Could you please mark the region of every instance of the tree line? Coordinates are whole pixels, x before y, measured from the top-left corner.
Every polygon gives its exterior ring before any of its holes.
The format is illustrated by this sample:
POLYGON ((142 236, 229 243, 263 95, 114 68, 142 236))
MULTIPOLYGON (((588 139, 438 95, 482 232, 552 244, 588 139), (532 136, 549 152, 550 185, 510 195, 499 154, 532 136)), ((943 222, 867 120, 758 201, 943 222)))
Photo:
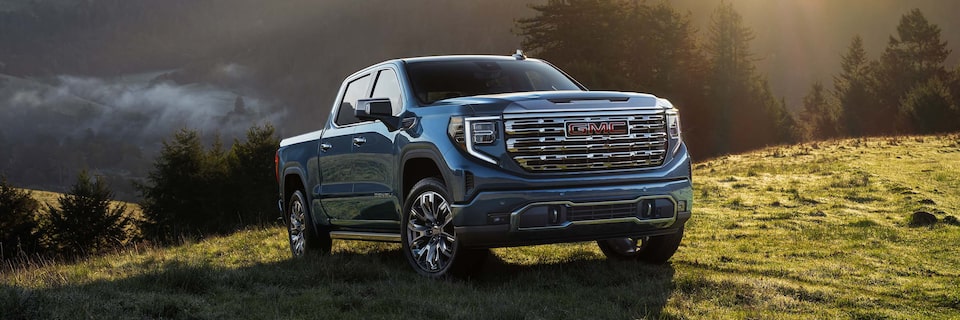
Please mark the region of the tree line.
POLYGON ((842 55, 841 71, 835 78, 833 91, 819 83, 813 84, 798 116, 789 111, 783 98, 777 98, 771 91, 765 76, 757 71, 749 44, 755 36, 731 3, 723 2, 716 8, 703 39, 692 25, 690 14, 683 14, 666 2, 652 3, 621 0, 551 0, 545 4, 532 6, 535 16, 517 20, 515 32, 523 38, 523 46, 534 55, 555 63, 593 90, 618 90, 648 92, 669 99, 681 110, 686 141, 696 155, 707 157, 744 151, 770 145, 833 137, 944 132, 960 129, 957 107, 960 103, 960 71, 947 72, 942 64, 949 52, 937 26, 928 22, 918 9, 903 16, 896 35, 891 36, 888 47, 878 61, 869 61, 859 36, 854 38, 850 51, 842 55))
POLYGON ((896 34, 890 36, 887 46, 877 60, 870 60, 863 44, 863 39, 858 35, 853 36, 848 50, 842 54, 841 71, 835 76, 832 90, 826 89, 822 83, 813 83, 803 101, 803 109, 799 115, 804 124, 805 138, 820 139, 844 136, 853 136, 952 132, 960 128, 960 68, 948 71, 944 63, 950 52, 945 41, 941 40, 941 29, 927 20, 919 9, 915 9, 901 17, 896 34))
POLYGON ((124 204, 113 201, 114 195, 106 181, 99 176, 93 177, 83 170, 68 192, 58 197, 56 204, 41 204, 30 191, 15 188, 0 176, 0 259, 43 257, 76 258, 107 252, 138 241, 147 240, 163 244, 176 243, 185 239, 228 233, 250 225, 264 225, 276 222, 278 217, 276 206, 277 193, 272 158, 279 140, 272 125, 250 127, 243 141, 235 140, 230 148, 225 150, 218 138, 209 148, 202 145, 200 131, 183 129, 173 135, 171 141, 166 141, 147 178, 136 185, 141 197, 142 214, 137 215, 124 204))

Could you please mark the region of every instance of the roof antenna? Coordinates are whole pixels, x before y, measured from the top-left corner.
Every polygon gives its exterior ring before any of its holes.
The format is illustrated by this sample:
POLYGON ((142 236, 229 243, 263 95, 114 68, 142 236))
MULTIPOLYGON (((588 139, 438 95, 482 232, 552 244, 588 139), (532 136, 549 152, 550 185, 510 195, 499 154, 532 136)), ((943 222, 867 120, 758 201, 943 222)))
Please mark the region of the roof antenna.
POLYGON ((525 60, 526 58, 526 57, 521 49, 517 49, 515 54, 512 56, 517 60, 525 60))

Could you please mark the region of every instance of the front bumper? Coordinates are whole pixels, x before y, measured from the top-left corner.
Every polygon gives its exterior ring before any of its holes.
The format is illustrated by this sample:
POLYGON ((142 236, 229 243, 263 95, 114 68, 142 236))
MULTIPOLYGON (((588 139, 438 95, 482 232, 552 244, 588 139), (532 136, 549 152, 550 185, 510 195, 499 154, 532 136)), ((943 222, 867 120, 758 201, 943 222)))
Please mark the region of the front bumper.
POLYGON ((491 191, 481 192, 468 203, 451 205, 458 238, 465 247, 502 247, 564 242, 586 241, 624 237, 639 237, 677 233, 691 216, 692 198, 692 187, 689 179, 679 179, 635 184, 514 191, 491 191))

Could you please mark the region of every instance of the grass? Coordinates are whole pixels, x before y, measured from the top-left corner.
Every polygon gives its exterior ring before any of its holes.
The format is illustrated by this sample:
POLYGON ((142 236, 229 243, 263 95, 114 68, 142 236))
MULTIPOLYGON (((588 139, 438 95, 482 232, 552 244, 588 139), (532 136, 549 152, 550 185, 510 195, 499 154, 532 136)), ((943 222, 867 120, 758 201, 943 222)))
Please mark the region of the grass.
POLYGON ((498 249, 475 279, 434 281, 413 273, 395 244, 335 241, 332 255, 290 260, 283 229, 279 227, 245 230, 235 234, 169 248, 142 246, 76 263, 6 266, 0 279, 0 318, 194 319, 337 318, 353 319, 404 318, 530 319, 737 318, 818 319, 960 319, 960 226, 944 222, 960 213, 960 135, 826 141, 803 145, 775 147, 747 154, 727 156, 695 164, 695 212, 678 252, 668 265, 654 266, 605 259, 593 242, 498 249), (933 212, 939 222, 929 227, 910 227, 907 220, 914 211, 933 212))

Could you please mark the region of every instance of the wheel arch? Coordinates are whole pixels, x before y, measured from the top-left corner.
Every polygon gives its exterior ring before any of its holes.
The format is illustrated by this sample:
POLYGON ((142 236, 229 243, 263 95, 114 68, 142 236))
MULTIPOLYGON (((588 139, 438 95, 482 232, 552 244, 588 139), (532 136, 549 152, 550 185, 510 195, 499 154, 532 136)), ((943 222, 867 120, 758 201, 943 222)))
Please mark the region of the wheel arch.
POLYGON ((305 178, 301 169, 295 167, 291 167, 284 170, 282 177, 281 184, 282 189, 281 190, 282 199, 285 203, 293 193, 295 190, 302 190, 306 198, 305 201, 310 202, 310 196, 307 191, 305 178))
POLYGON ((437 177, 442 181, 451 195, 456 198, 457 193, 453 182, 456 181, 454 175, 449 168, 440 153, 432 148, 425 148, 409 151, 403 154, 401 165, 399 180, 400 194, 398 195, 401 203, 405 203, 407 196, 415 184, 422 179, 430 177, 437 177))

